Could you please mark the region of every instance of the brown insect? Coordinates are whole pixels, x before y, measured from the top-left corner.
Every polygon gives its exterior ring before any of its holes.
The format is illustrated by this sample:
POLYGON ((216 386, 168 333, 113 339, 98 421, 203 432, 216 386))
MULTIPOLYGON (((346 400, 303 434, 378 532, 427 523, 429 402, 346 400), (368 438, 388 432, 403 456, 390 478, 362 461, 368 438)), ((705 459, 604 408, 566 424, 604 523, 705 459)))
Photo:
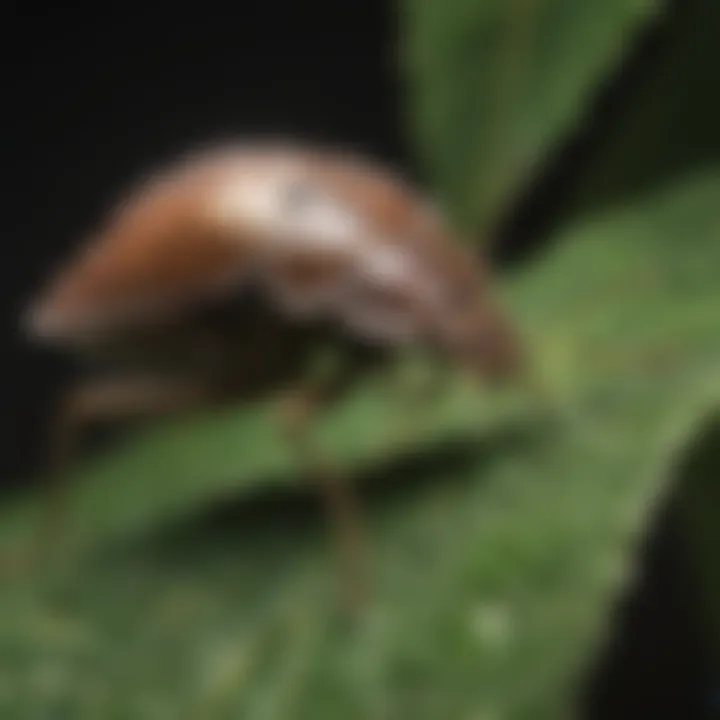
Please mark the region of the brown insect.
POLYGON ((302 431, 313 410, 340 393, 358 374, 389 359, 403 346, 418 346, 491 377, 515 372, 521 359, 517 339, 493 297, 487 271, 450 234, 436 210, 404 180, 371 163, 339 151, 277 143, 237 143, 198 152, 142 182, 110 216, 73 261, 64 267, 26 315, 26 326, 34 338, 74 352, 107 371, 87 378, 68 394, 60 420, 58 454, 66 459, 80 428, 89 422, 176 410, 210 403, 276 395, 287 409, 293 438, 321 481, 331 517, 336 519, 348 567, 357 566, 359 547, 356 512, 350 489, 320 464, 302 431), (336 363, 322 377, 311 369, 317 350, 332 349, 336 363))

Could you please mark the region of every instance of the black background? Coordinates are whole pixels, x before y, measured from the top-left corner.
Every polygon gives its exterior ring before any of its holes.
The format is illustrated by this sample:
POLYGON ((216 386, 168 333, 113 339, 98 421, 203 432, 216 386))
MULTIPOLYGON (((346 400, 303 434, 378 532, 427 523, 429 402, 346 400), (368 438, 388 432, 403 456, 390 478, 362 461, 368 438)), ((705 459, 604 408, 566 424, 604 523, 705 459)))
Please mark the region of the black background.
MULTIPOLYGON (((396 71, 397 39, 393 4, 379 0, 305 0, 301 2, 246 2, 224 13, 193 3, 188 10, 129 12, 8 7, 2 21, 2 159, 0 292, 2 317, 0 395, 2 399, 0 477, 7 486, 29 477, 41 466, 53 399, 68 371, 59 359, 26 345, 16 329, 20 308, 115 198, 139 173, 199 141, 223 135, 276 132, 315 139, 339 141, 396 163, 414 173, 401 114, 402 89, 396 71)), ((684 576, 683 550, 675 534, 672 507, 649 544, 645 570, 631 598, 619 609, 615 642, 590 677, 584 703, 592 717, 699 717, 708 687, 699 629, 693 626, 695 601, 690 580, 684 576)), ((595 122, 561 152, 553 170, 528 196, 501 233, 501 259, 514 259, 532 245, 562 206, 562 189, 587 159, 593 135, 602 132, 603 121, 663 40, 651 37, 628 72, 600 102, 595 122)))

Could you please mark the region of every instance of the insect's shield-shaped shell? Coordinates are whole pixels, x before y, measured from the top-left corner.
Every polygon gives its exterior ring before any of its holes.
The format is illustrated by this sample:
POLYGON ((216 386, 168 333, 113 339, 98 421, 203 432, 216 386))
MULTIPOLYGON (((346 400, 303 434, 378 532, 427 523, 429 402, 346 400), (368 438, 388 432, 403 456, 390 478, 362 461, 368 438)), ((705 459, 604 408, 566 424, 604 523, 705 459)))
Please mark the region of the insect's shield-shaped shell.
POLYGON ((260 270, 271 293, 290 313, 304 315, 326 311, 338 316, 340 321, 361 334, 388 339, 397 338, 417 332, 417 310, 412 304, 419 291, 410 253, 391 238, 383 237, 379 228, 347 200, 336 197, 330 188, 303 173, 303 167, 288 163, 230 179, 219 191, 217 209, 220 217, 227 225, 250 229, 263 235, 260 252, 262 262, 260 270))
POLYGON ((367 163, 310 151, 288 152, 282 149, 250 151, 231 148, 163 172, 157 181, 143 183, 85 253, 59 275, 44 309, 45 332, 67 337, 84 324, 112 332, 119 322, 152 322, 164 313, 178 313, 209 296, 254 283, 268 301, 293 318, 324 317, 369 340, 392 344, 434 337, 441 345, 452 333, 443 331, 457 313, 465 313, 475 302, 467 287, 475 287, 479 278, 472 259, 450 238, 437 210, 407 184, 367 163))
POLYGON ((337 302, 346 276, 354 262, 365 230, 365 223, 348 208, 328 197, 308 181, 296 165, 288 163, 231 175, 218 189, 214 204, 217 219, 230 231, 240 235, 250 233, 256 237, 254 269, 273 299, 290 313, 303 315, 327 309, 337 302))
POLYGON ((417 339, 424 334, 426 317, 426 293, 431 284, 426 284, 426 279, 413 252, 402 244, 385 239, 369 244, 359 259, 347 288, 345 309, 347 320, 350 326, 365 335, 379 337, 387 341, 405 342, 417 339))
POLYGON ((342 168, 355 181, 347 183, 344 194, 336 192, 332 174, 311 173, 303 163, 288 160, 265 164, 227 177, 215 200, 216 216, 228 227, 253 232, 263 236, 258 246, 259 270, 272 298, 292 314, 307 315, 328 312, 353 331, 367 337, 391 342, 419 339, 447 308, 448 286, 455 278, 445 273, 443 263, 435 263, 435 239, 441 235, 442 223, 439 211, 419 196, 408 196, 405 186, 376 183, 364 189, 360 179, 365 177, 351 166, 342 168), (377 191, 381 184, 387 192, 377 191))

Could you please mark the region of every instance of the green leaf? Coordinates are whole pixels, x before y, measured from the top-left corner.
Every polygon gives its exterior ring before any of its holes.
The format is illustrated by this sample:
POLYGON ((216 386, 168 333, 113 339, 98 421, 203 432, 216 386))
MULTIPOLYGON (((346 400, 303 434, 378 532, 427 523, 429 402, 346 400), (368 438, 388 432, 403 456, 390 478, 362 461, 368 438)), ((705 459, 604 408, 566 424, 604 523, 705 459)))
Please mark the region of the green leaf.
POLYGON ((488 233, 558 140, 568 133, 587 111, 599 84, 618 66, 638 29, 664 4, 655 0, 449 0, 439 3, 428 0, 408 0, 402 4, 404 21, 403 56, 408 87, 409 121, 415 133, 417 148, 446 207, 453 209, 462 226, 474 233, 488 233))
MULTIPOLYGON (((463 391, 450 392, 426 443, 405 459, 391 461, 381 440, 396 420, 369 411, 382 403, 358 397, 351 413, 341 410, 319 430, 320 438, 351 466, 363 456, 367 517, 376 593, 358 627, 337 623, 331 542, 319 514, 302 501, 301 488, 282 490, 263 477, 280 475, 287 462, 265 434, 254 435, 255 420, 219 419, 204 441, 217 434, 217 456, 198 456, 192 473, 178 460, 181 494, 186 490, 184 479, 204 470, 214 496, 220 466, 240 499, 245 476, 260 494, 193 520, 183 508, 177 523, 135 536, 133 544, 114 544, 79 566, 7 590, 0 600, 0 711, 7 717, 258 718, 558 718, 570 715, 578 678, 601 646, 608 627, 610 607, 632 569, 632 548, 667 489, 674 459, 720 391, 720 328, 718 274, 720 267, 720 176, 709 176, 673 189, 632 210, 601 217, 572 229, 533 271, 517 277, 509 289, 520 318, 531 328, 558 412, 547 418, 519 405, 477 430, 475 410, 463 391)), ((147 482, 166 482, 150 463, 179 438, 169 430, 140 441, 115 462, 127 472, 132 460, 147 482)), ((97 494, 97 507, 121 501, 123 478, 105 466, 85 492, 97 494)))
MULTIPOLYGON (((193 510, 200 503, 211 503, 234 495, 240 490, 249 492, 267 486, 306 486, 304 475, 307 471, 282 432, 278 403, 271 401, 186 417, 174 421, 154 423, 81 464, 63 481, 73 494, 69 506, 72 533, 59 559, 73 561, 75 554, 104 541, 144 532, 158 523, 193 510)), ((428 407, 433 413, 418 415, 399 382, 410 368, 408 361, 362 383, 344 403, 335 406, 314 421, 317 444, 326 458, 339 468, 361 472, 364 465, 410 451, 420 442, 442 442, 470 429, 479 432, 497 422, 499 415, 516 416, 523 408, 516 393, 506 393, 501 397, 487 397, 469 377, 449 376, 445 395, 428 407)), ((35 497, 19 497, 0 528, 0 541, 5 549, 23 550, 36 530, 40 517, 35 497)))

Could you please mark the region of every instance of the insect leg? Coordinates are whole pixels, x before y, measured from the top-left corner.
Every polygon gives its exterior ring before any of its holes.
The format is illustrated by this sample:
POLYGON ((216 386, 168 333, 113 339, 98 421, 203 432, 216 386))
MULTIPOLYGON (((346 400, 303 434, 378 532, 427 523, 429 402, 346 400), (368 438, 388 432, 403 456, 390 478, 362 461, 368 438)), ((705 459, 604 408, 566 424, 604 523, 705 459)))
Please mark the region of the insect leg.
POLYGON ((400 358, 395 363, 388 378, 391 396, 395 398, 401 412, 401 418, 399 424, 395 429, 399 440, 404 440, 414 435, 423 426, 423 422, 431 415, 447 385, 448 375, 444 368, 430 358, 424 358, 422 363, 416 358, 400 358))
POLYGON ((314 373, 314 382, 303 388, 291 392, 282 398, 281 411, 281 421, 289 441, 292 445, 301 463, 317 483, 324 500, 328 517, 337 539, 345 603, 352 614, 360 611, 368 594, 368 582, 365 570, 365 542, 359 501, 355 489, 342 472, 329 463, 312 438, 312 422, 324 405, 339 391, 347 378, 342 365, 335 365, 335 373, 314 373))
POLYGON ((101 423, 121 421, 139 417, 152 417, 202 405, 210 399, 210 391, 201 382, 165 381, 149 378, 115 378, 98 381, 87 381, 76 386, 67 393, 61 402, 51 436, 49 481, 43 487, 45 494, 38 529, 28 552, 1 562, 13 570, 32 565, 46 558, 65 528, 68 500, 67 472, 80 451, 83 432, 91 426, 101 423))

